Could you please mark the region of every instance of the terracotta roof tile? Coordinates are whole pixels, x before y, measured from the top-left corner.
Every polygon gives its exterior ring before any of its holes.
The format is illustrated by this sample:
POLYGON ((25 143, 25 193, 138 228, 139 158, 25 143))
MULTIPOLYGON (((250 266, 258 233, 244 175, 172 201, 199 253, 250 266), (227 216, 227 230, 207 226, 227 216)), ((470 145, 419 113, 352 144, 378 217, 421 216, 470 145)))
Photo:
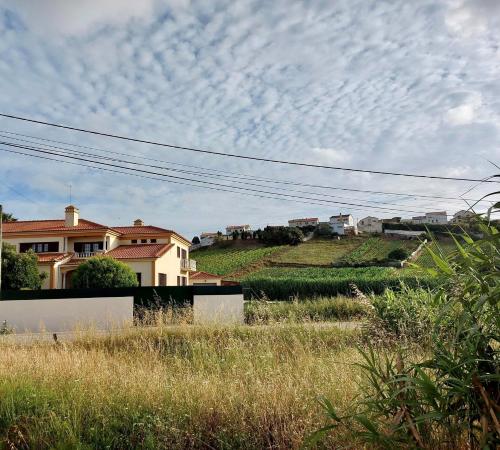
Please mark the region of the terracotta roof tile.
POLYGON ((117 259, 143 259, 156 258, 161 256, 164 254, 174 246, 173 244, 141 244, 137 245, 122 245, 104 254, 106 256, 110 256, 117 259))
POLYGON ((83 219, 80 219, 78 225, 73 227, 67 227, 64 220, 41 220, 27 221, 3 222, 3 233, 30 232, 41 232, 45 231, 49 232, 54 231, 62 231, 85 230, 106 229, 107 227, 103 225, 83 219))
POLYGON ((73 254, 71 253, 66 253, 53 252, 49 253, 43 253, 37 254, 39 264, 40 263, 53 262, 57 262, 63 260, 68 257, 69 257, 73 254))
POLYGON ((190 273, 190 277, 191 279, 196 278, 194 279, 201 278, 216 278, 221 279, 222 277, 218 275, 202 271, 198 271, 191 274, 190 273))
POLYGON ((320 219, 316 218, 303 218, 301 219, 292 219, 288 221, 290 222, 294 222, 311 221, 317 221, 320 219))

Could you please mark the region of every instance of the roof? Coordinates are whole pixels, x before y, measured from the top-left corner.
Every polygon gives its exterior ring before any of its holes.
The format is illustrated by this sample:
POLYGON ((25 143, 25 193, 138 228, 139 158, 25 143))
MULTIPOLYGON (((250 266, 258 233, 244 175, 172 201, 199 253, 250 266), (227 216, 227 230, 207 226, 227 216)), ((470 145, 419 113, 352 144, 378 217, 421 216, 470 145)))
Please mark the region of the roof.
POLYGON ((228 229, 236 229, 250 227, 250 225, 246 224, 244 225, 229 225, 225 228, 228 229))
POLYGON ((442 215, 447 216, 447 212, 445 211, 439 211, 437 212, 430 212, 426 213, 426 216, 433 215, 442 215))
POLYGON ((131 245, 121 245, 103 255, 108 256, 118 259, 151 259, 160 257, 173 247, 174 247, 174 244, 135 244, 131 245))
POLYGON ((330 220, 332 218, 339 218, 353 216, 350 214, 338 214, 340 215, 336 215, 330 216, 330 220))
POLYGON ((39 263, 58 262, 64 260, 64 259, 73 255, 73 253, 72 253, 71 253, 49 252, 51 253, 43 253, 37 254, 38 260, 39 263))
POLYGON ((304 218, 300 219, 291 219, 287 222, 294 222, 311 221, 317 221, 320 219, 316 218, 304 218))
POLYGON ((196 278, 194 279, 203 278, 201 279, 208 278, 214 278, 221 279, 222 277, 218 275, 202 271, 198 271, 191 274, 190 273, 190 277, 191 279, 196 278))
POLYGON ((148 225, 142 226, 117 226, 110 228, 119 233, 124 237, 129 236, 141 235, 154 234, 161 234, 165 233, 168 234, 172 234, 178 237, 191 245, 191 242, 183 236, 176 232, 172 230, 154 226, 148 225))
POLYGON ((107 229, 105 225, 100 224, 83 219, 80 219, 78 225, 70 227, 66 226, 65 220, 40 220, 26 221, 4 222, 3 225, 3 233, 30 232, 39 232, 70 231, 92 230, 107 229))

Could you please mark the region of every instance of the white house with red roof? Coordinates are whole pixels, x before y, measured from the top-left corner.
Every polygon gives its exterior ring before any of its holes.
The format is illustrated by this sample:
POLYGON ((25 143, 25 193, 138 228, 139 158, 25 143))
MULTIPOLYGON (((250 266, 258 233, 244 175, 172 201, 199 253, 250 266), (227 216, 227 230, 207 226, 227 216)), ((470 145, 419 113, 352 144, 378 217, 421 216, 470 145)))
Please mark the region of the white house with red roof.
POLYGON ((5 241, 15 246, 18 252, 25 252, 31 249, 37 254, 39 270, 48 274, 43 287, 47 289, 71 288, 71 273, 84 261, 90 257, 101 254, 105 254, 125 263, 133 269, 141 286, 165 286, 188 285, 190 272, 196 271, 196 262, 189 258, 190 241, 174 231, 154 226, 146 225, 139 219, 135 220, 133 226, 121 226, 111 227, 80 218, 78 208, 71 205, 65 208, 65 219, 21 221, 3 223, 3 237, 5 241))

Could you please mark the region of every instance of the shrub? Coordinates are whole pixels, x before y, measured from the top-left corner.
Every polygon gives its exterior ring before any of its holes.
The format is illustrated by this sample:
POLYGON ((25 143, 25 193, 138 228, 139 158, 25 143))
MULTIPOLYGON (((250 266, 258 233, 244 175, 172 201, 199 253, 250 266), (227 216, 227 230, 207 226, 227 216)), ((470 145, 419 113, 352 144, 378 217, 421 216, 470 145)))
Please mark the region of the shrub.
POLYGON ((410 254, 410 253, 407 249, 400 247, 393 250, 388 253, 388 258, 392 260, 405 260, 410 254))
POLYGON ((127 265, 108 256, 95 256, 80 264, 73 274, 72 279, 72 284, 74 288, 107 288, 130 287, 134 287, 138 285, 137 277, 134 271, 127 265))
POLYGON ((14 246, 4 242, 2 248, 2 288, 15 290, 24 289, 40 289, 42 285, 43 281, 46 277, 46 273, 40 274, 38 270, 38 259, 35 253, 31 250, 25 253, 17 253, 14 246))
POLYGON ((192 240, 192 244, 196 245, 200 244, 200 238, 198 236, 194 236, 192 240))
POLYGON ((291 228, 282 226, 272 227, 267 226, 263 231, 261 236, 261 240, 267 245, 297 245, 303 241, 304 237, 302 231, 298 228, 291 228))

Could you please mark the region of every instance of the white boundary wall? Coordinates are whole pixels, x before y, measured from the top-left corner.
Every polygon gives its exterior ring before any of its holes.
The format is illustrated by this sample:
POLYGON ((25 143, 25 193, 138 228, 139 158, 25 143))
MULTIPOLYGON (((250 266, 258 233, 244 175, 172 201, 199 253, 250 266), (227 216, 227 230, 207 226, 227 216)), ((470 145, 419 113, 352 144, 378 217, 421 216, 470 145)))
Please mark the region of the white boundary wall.
POLYGON ((201 323, 227 324, 244 323, 244 303, 243 294, 237 294, 219 295, 194 295, 193 300, 193 311, 194 323, 198 324, 201 323))
POLYGON ((131 325, 133 321, 133 296, 125 297, 75 298, 53 299, 7 300, 0 301, 0 325, 6 321, 7 326, 13 329, 16 333, 49 331, 53 332, 72 331, 79 329, 109 330, 131 325))

